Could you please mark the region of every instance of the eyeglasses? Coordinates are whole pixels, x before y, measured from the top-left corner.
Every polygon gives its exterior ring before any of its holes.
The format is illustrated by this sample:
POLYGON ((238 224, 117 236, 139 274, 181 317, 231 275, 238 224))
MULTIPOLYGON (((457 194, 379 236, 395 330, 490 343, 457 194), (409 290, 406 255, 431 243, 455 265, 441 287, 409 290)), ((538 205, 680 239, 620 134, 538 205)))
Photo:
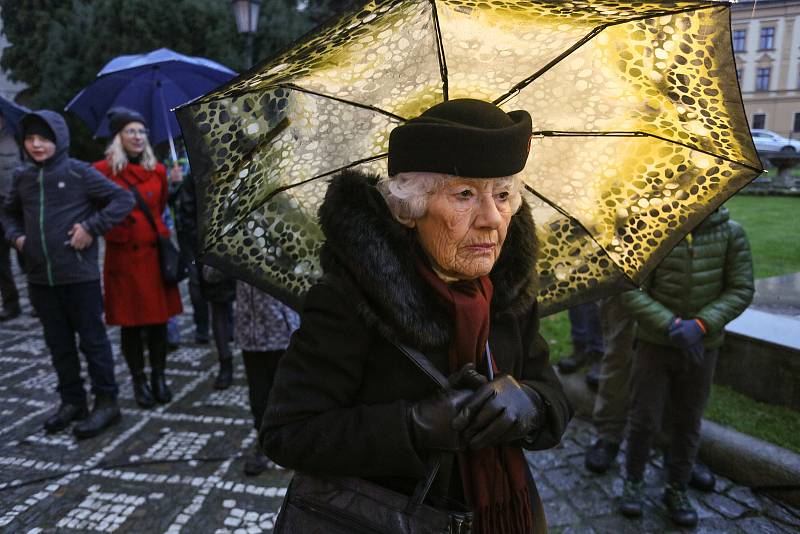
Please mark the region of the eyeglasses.
POLYGON ((128 136, 146 136, 150 133, 148 129, 127 128, 123 130, 122 129, 122 133, 128 136))

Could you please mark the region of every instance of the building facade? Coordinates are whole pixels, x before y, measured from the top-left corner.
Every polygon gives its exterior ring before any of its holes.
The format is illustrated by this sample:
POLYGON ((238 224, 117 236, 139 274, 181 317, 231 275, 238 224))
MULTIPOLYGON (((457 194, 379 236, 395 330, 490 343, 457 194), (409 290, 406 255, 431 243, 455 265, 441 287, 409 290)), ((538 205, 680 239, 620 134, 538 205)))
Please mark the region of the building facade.
POLYGON ((800 0, 760 0, 756 2, 742 1, 732 6, 732 39, 743 100, 751 128, 766 128, 786 137, 800 138, 800 0))

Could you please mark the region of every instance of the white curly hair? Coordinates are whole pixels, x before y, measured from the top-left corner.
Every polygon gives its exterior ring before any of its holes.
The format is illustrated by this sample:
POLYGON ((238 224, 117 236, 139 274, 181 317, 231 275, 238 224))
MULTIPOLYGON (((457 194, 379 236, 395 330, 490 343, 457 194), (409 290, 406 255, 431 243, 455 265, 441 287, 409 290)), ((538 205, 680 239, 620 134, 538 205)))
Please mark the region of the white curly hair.
MULTIPOLYGON (((378 190, 386 201, 390 211, 395 219, 404 224, 416 219, 423 217, 426 212, 430 198, 443 188, 448 181, 463 178, 456 176, 442 173, 424 172, 402 172, 392 176, 385 176, 379 179, 377 186, 378 190)), ((522 202, 521 191, 521 178, 518 174, 505 177, 491 178, 509 186, 511 205, 513 212, 517 211, 522 202)))

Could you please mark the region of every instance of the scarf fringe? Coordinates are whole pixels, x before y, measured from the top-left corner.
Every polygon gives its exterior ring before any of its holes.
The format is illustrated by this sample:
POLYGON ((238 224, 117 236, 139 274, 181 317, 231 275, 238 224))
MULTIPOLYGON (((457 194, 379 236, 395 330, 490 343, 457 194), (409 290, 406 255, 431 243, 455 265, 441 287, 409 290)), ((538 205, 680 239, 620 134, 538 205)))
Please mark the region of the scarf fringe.
POLYGON ((511 496, 511 500, 504 505, 488 506, 474 511, 473 525, 472 530, 473 534, 533 534, 533 520, 530 495, 527 487, 516 492, 511 496))

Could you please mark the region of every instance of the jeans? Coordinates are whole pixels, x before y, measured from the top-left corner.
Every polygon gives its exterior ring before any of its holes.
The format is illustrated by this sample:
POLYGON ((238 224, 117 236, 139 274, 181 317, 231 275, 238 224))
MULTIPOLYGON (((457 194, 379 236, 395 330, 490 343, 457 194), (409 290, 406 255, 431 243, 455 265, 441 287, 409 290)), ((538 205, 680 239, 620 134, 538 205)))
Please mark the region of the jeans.
POLYGON ((571 324, 571 334, 573 345, 575 351, 603 352, 603 338, 600 324, 600 320, 598 306, 596 302, 590 302, 569 308, 568 313, 571 324))
POLYGON ((249 351, 243 350, 242 352, 248 385, 249 401, 255 429, 260 430, 261 424, 275 376, 278 364, 284 351, 249 351))
POLYGON ((51 353, 52 361, 58 377, 58 390, 62 403, 86 406, 86 396, 80 371, 80 363, 75 342, 75 334, 79 336, 79 347, 87 361, 92 393, 97 397, 117 398, 118 390, 114 374, 114 364, 111 346, 102 318, 103 304, 100 281, 51 286, 29 283, 30 300, 43 326, 45 341, 51 353))
POLYGON ((623 441, 628 405, 630 376, 635 328, 635 322, 622 304, 620 295, 602 300, 600 306, 600 316, 605 350, 601 359, 599 383, 593 410, 593 421, 599 437, 603 440, 618 444, 623 441))
POLYGON ((680 349, 657 345, 638 340, 631 373, 631 401, 628 418, 628 443, 626 465, 628 477, 638 480, 642 479, 653 440, 661 425, 665 407, 669 403, 667 415, 670 434, 664 463, 667 471, 667 480, 671 484, 683 487, 688 484, 699 446, 701 421, 708 399, 719 349, 706 349, 702 365, 698 366, 688 361, 680 349))

